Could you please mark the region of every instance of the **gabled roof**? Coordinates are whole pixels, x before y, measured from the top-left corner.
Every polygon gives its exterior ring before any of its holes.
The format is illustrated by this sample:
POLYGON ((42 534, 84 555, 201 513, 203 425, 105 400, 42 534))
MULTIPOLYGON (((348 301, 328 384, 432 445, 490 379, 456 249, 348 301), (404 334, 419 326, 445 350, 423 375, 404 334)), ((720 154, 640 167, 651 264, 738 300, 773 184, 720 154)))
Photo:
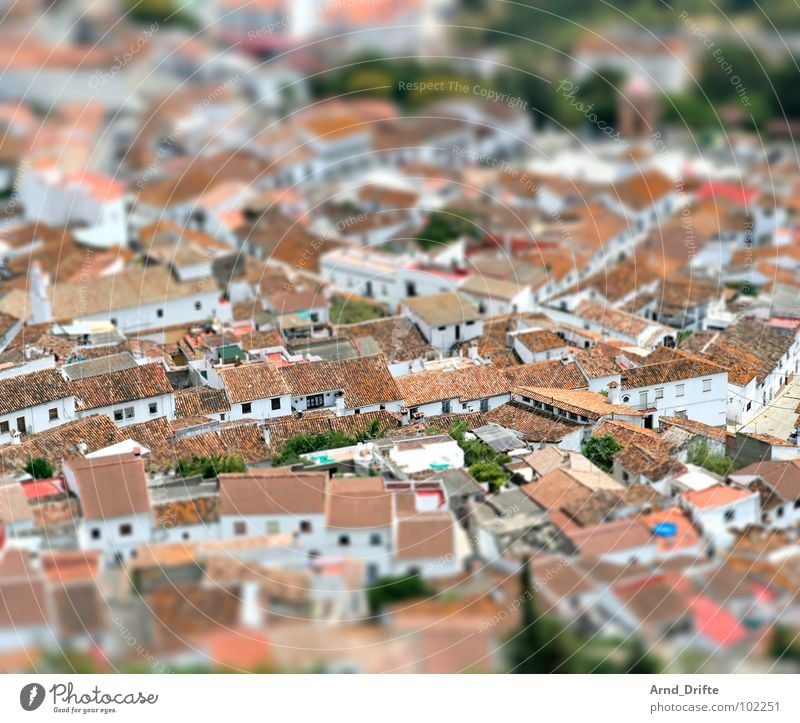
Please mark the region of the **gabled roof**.
POLYGON ((509 386, 554 387, 566 389, 584 389, 588 387, 587 379, 579 366, 573 361, 565 362, 559 359, 554 359, 508 367, 502 370, 502 374, 507 378, 509 386))
POLYGON ((683 358, 675 360, 628 369, 621 372, 622 389, 636 389, 661 384, 726 373, 726 369, 713 363, 696 358, 683 358))
POLYGON ((0 379, 0 414, 7 414, 37 405, 46 403, 70 397, 72 392, 58 369, 45 369, 25 374, 0 379))
POLYGON ((290 393, 290 389, 275 364, 269 362, 259 363, 243 364, 239 366, 228 366, 220 369, 218 373, 222 380, 231 403, 239 403, 282 396, 290 393))
POLYGON ((404 560, 427 559, 443 559, 453 554, 455 546, 454 523, 452 514, 447 511, 431 511, 419 513, 404 518, 398 521, 395 554, 398 559, 404 560))
POLYGON ((353 408, 402 400, 402 396, 397 384, 390 372, 382 355, 376 355, 331 362, 326 361, 295 364, 280 368, 280 374, 291 396, 302 396, 330 391, 340 390, 344 391, 344 403, 347 408, 353 408))
POLYGON ((586 390, 569 390, 550 388, 520 386, 512 390, 516 393, 547 405, 553 406, 561 410, 588 417, 590 419, 597 419, 614 414, 629 416, 645 416, 644 412, 625 405, 615 404, 610 403, 606 397, 598 393, 586 390))
POLYGON ((230 516, 243 517, 250 515, 299 515, 322 514, 325 508, 325 492, 327 480, 327 472, 293 472, 288 468, 257 469, 244 474, 219 474, 220 492, 219 512, 221 516, 230 516))
POLYGON ((163 365, 156 362, 118 371, 69 382, 69 389, 76 399, 76 410, 89 410, 125 402, 173 393, 173 389, 166 375, 163 365))
POLYGON ((396 379, 401 395, 407 406, 416 406, 427 403, 458 398, 462 403, 494 396, 508 394, 510 385, 499 370, 490 365, 476 365, 450 371, 425 371, 408 374, 396 379))
POLYGON ((481 315, 478 309, 467 299, 456 292, 444 292, 425 296, 409 297, 403 300, 403 304, 414 314, 420 318, 430 327, 437 327, 463 323, 480 319, 481 315))
POLYGON ((143 459, 139 457, 124 455, 85 459, 73 459, 64 462, 65 472, 74 476, 84 520, 103 521, 113 518, 146 513, 150 512, 150 505, 143 459))
POLYGON ((192 387, 176 391, 175 396, 176 418, 184 418, 205 415, 224 413, 229 411, 230 407, 224 390, 211 387, 203 386, 199 387, 192 387))

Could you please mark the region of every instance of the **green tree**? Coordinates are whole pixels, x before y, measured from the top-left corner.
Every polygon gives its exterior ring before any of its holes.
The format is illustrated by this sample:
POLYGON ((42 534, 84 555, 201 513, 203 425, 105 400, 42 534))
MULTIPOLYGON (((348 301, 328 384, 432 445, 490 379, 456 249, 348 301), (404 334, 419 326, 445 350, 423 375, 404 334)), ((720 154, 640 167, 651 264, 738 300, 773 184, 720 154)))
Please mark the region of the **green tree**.
POLYGON ((181 474, 186 477, 200 475, 204 478, 212 478, 221 473, 241 473, 246 471, 246 465, 243 456, 236 454, 228 455, 194 456, 189 460, 179 460, 178 465, 181 474))
POLYGON ((52 464, 45 457, 31 458, 26 464, 24 468, 34 479, 48 479, 53 477, 54 471, 52 464))
POLYGON ((570 652, 566 632, 554 616, 539 614, 536 609, 534 591, 530 577, 530 565, 527 559, 522 567, 521 576, 523 603, 521 607, 521 627, 511 640, 509 646, 509 656, 511 664, 511 672, 522 674, 542 674, 571 672, 569 664, 570 652))
POLYGON ((595 465, 606 472, 610 472, 613 468, 613 456, 624 447, 610 434, 599 436, 593 436, 582 446, 582 453, 595 465))
POLYGON ((367 589, 367 599, 370 610, 373 615, 378 615, 384 606, 405 600, 417 598, 431 597, 434 592, 417 574, 402 576, 387 576, 379 579, 367 589))
POLYGON ((476 239, 482 238, 484 234, 483 230, 473 222, 470 217, 462 212, 450 211, 444 211, 432 212, 427 223, 419 233, 417 237, 417 242, 424 250, 435 249, 448 244, 462 236, 469 236, 476 239))
POLYGON ((687 457, 687 461, 691 464, 702 467, 725 478, 730 473, 734 465, 733 460, 723 454, 711 453, 707 441, 703 439, 691 445, 687 457))

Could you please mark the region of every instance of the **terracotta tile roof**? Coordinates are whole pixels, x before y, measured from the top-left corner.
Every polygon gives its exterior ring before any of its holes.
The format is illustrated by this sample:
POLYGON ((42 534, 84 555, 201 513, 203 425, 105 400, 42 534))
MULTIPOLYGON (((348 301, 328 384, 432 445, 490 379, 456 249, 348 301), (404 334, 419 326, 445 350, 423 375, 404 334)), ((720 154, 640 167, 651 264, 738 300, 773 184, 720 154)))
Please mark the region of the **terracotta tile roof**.
MULTIPOLYGON (((544 442, 557 443, 581 427, 576 423, 555 417, 546 413, 536 411, 524 406, 512 402, 500 406, 481 416, 488 422, 492 422, 521 433, 528 442, 544 442)), ((466 415, 458 415, 459 418, 466 415)))
POLYGON ((644 447, 634 442, 627 445, 614 456, 614 461, 629 473, 644 475, 651 482, 656 482, 666 478, 679 475, 686 471, 686 467, 668 453, 656 450, 651 447, 644 447))
POLYGON ((700 509, 705 509, 724 506, 755 495, 753 491, 722 484, 717 484, 703 490, 695 491, 689 491, 684 494, 684 499, 693 506, 700 509))
POLYGON ((77 446, 84 442, 88 453, 122 441, 127 437, 116 426, 110 418, 105 415, 93 415, 84 418, 73 420, 50 430, 24 437, 20 445, 10 445, 0 448, 0 463, 5 470, 18 469, 22 467, 33 458, 44 457, 56 466, 64 459, 83 456, 77 446))
POLYGON ((6 414, 18 411, 39 404, 43 404, 68 397, 72 394, 60 371, 56 369, 45 369, 27 374, 0 379, 0 414, 6 414))
POLYGON ((276 468, 268 470, 253 470, 245 474, 219 474, 220 492, 219 512, 221 516, 273 515, 296 515, 321 514, 325 508, 325 494, 327 479, 327 472, 293 472, 288 468, 276 468))
POLYGON ((450 371, 424 371, 408 374, 397 378, 396 382, 406 406, 412 407, 427 403, 456 398, 463 402, 471 401, 510 393, 509 384, 501 372, 491 365, 476 365, 450 371))
POLYGON ((580 350, 575 353, 575 359, 579 368, 588 379, 595 379, 615 375, 620 373, 620 368, 612 356, 604 352, 596 346, 589 350, 580 350))
POLYGON ((800 499, 800 465, 793 461, 762 461, 742 468, 736 471, 735 475, 739 476, 758 475, 785 501, 800 499))
POLYGON ((69 382, 69 389, 76 399, 76 410, 82 411, 140 399, 173 393, 173 389, 166 375, 163 365, 159 363, 151 363, 111 373, 69 382))
POLYGON ((224 390, 211 387, 201 386, 175 391, 176 418, 181 418, 226 413, 231 410, 224 390))
POLYGON ((656 452, 668 453, 672 450, 671 445, 654 430, 638 427, 626 421, 605 419, 596 425, 593 431, 593 436, 601 436, 610 435, 618 442, 624 446, 635 443, 642 447, 649 448, 656 452))
POLYGON ((628 208, 634 210, 645 210, 669 193, 676 192, 675 183, 667 175, 655 170, 649 170, 639 173, 635 173, 625 180, 614 185, 612 196, 623 203, 628 208))
POLYGON ((653 538, 651 532, 646 525, 637 519, 624 519, 605 523, 571 532, 569 536, 582 555, 600 556, 609 553, 633 550, 643 547, 651 543, 653 538))
POLYGON ((727 328, 721 335, 723 339, 755 356, 761 360, 760 373, 765 374, 772 372, 778 365, 781 359, 789 350, 795 340, 795 336, 791 333, 777 329, 763 322, 749 319, 742 319, 732 326, 727 328))
POLYGON ((332 492, 327 496, 325 508, 326 516, 326 527, 338 529, 379 528, 392 526, 395 516, 395 492, 384 490, 371 489, 365 482, 365 488, 361 490, 350 489, 340 492, 332 492))
MULTIPOLYGON (((91 284, 79 283, 56 283, 51 288, 51 301, 55 317, 59 320, 70 320, 92 314, 112 315, 114 310, 135 308, 148 304, 164 303, 168 300, 193 296, 199 292, 196 281, 186 282, 179 281, 163 266, 150 266, 142 269, 129 269, 114 275, 93 277, 91 284)), ((217 289, 216 282, 212 279, 208 279, 204 291, 209 292, 217 289)))
POLYGON ((724 441, 734 436, 723 427, 716 427, 708 425, 692 420, 668 416, 661 416, 659 419, 659 425, 666 428, 675 427, 691 432, 713 437, 724 441))
POLYGON ((557 408, 593 419, 599 419, 607 415, 616 414, 628 416, 644 416, 645 413, 628 406, 617 404, 611 404, 606 397, 598 393, 586 390, 568 390, 552 388, 530 387, 515 387, 514 392, 529 398, 557 408))
POLYGON ((586 378, 578 365, 574 362, 565 363, 561 360, 547 360, 538 362, 509 367, 502 370, 502 374, 507 378, 509 386, 556 387, 567 389, 584 389, 589 386, 586 378))
POLYGON ((153 505, 153 513, 154 527, 168 529, 179 526, 213 523, 219 521, 219 499, 217 495, 205 495, 192 498, 175 500, 153 505))
POLYGON ((726 373, 725 368, 712 363, 694 358, 684 358, 655 364, 649 364, 639 367, 624 370, 621 374, 622 389, 635 389, 678 381, 726 373))
POLYGON ((337 327, 336 331, 337 337, 355 340, 357 346, 360 339, 369 338, 375 341, 378 347, 389 361, 414 359, 419 358, 432 358, 436 356, 435 350, 424 338, 416 326, 406 317, 400 316, 375 320, 337 327))
POLYGON ((431 327, 437 327, 477 320, 481 318, 480 312, 470 301, 456 292, 445 292, 425 296, 409 297, 403 300, 404 305, 431 327))
POLYGON ((455 548, 455 542, 454 521, 451 513, 443 511, 434 511, 421 513, 399 520, 397 527, 397 538, 395 554, 398 559, 404 560, 445 558, 454 554, 455 548))
POLYGON ((637 627, 650 626, 671 626, 685 618, 691 616, 689 602, 684 594, 672 583, 659 578, 654 578, 643 584, 639 582, 616 586, 613 591, 630 615, 639 621, 637 627))
POLYGON ((5 631, 23 629, 29 627, 48 625, 50 612, 49 599, 43 574, 33 566, 30 553, 26 550, 7 548, 0 552, 0 630, 5 631))
POLYGON ((218 370, 224 384, 231 403, 239 403, 282 396, 290 393, 290 390, 278 368, 272 363, 257 362, 238 366, 228 366, 218 370))
POLYGON ((534 353, 539 353, 545 351, 561 348, 566 346, 566 342, 550 330, 532 330, 517 334, 515 337, 521 344, 534 353))
POLYGON ((402 396, 397 384, 390 372, 382 355, 369 356, 338 361, 302 363, 280 368, 280 373, 292 396, 300 396, 327 391, 344 390, 344 404, 349 409, 401 400, 402 396))
POLYGON ((619 310, 596 301, 584 300, 579 303, 575 310, 575 314, 579 317, 600 324, 605 328, 628 337, 637 337, 651 327, 660 325, 642 318, 619 310))
POLYGON ((212 431, 180 437, 176 437, 172 426, 165 417, 125 427, 125 437, 138 441, 151 451, 147 459, 148 465, 160 469, 174 469, 180 460, 188 460, 195 457, 237 454, 242 456, 246 462, 260 462, 270 458, 270 451, 265 442, 260 423, 254 420, 241 420, 223 423, 212 431))
POLYGON ((12 524, 23 522, 29 522, 33 520, 33 513, 21 484, 12 481, 10 484, 0 484, 0 523, 12 524))
POLYGON ((150 512, 150 506, 143 460, 138 457, 121 455, 87 459, 74 459, 65 461, 64 466, 74 474, 84 519, 98 521, 129 515, 146 513, 150 512))
POLYGON ((612 304, 616 304, 643 287, 647 286, 658 280, 660 276, 652 266, 644 259, 634 257, 625 259, 612 268, 604 268, 583 281, 575 285, 574 290, 578 290, 590 288, 596 291, 612 304))

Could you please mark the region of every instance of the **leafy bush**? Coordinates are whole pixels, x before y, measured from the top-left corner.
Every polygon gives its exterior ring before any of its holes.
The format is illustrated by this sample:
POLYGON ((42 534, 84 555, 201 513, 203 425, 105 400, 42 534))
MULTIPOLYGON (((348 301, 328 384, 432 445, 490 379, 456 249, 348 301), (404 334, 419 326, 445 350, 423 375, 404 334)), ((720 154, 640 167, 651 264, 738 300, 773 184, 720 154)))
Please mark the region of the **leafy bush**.
POLYGON ((393 603, 415 598, 432 596, 434 592, 417 574, 403 576, 388 576, 378 579, 372 586, 367 589, 367 598, 370 610, 373 615, 378 614, 384 606, 393 603))
POLYGON ((24 469, 35 479, 48 479, 53 477, 54 471, 52 464, 45 458, 40 457, 38 458, 33 458, 25 465, 24 469))
POLYGON ((733 460, 723 454, 711 453, 706 440, 700 440, 693 445, 690 449, 687 456, 687 461, 691 464, 702 467, 720 476, 725 477, 730 473, 733 468, 733 460))
POLYGON ((272 462, 275 467, 300 462, 302 455, 325 450, 351 446, 361 442, 382 437, 386 430, 381 425, 380 420, 376 418, 365 424, 363 428, 351 436, 338 431, 331 430, 317 434, 296 435, 288 439, 283 446, 279 454, 274 456, 272 462))
POLYGON ((178 464, 181 474, 186 477, 200 475, 204 478, 212 478, 221 473, 241 473, 246 471, 246 466, 243 456, 236 454, 228 455, 194 456, 189 460, 179 460, 178 464))
POLYGON ((588 458, 591 462, 604 471, 609 473, 613 468, 613 456, 624 447, 610 434, 599 436, 593 436, 583 445, 582 450, 583 455, 588 458))
POLYGON ((477 439, 468 440, 465 436, 468 426, 460 420, 453 423, 449 431, 450 436, 457 442, 464 452, 465 464, 468 468, 471 475, 479 482, 488 484, 491 492, 496 492, 507 483, 512 475, 502 466, 511 461, 511 457, 506 454, 496 452, 492 447, 477 439))

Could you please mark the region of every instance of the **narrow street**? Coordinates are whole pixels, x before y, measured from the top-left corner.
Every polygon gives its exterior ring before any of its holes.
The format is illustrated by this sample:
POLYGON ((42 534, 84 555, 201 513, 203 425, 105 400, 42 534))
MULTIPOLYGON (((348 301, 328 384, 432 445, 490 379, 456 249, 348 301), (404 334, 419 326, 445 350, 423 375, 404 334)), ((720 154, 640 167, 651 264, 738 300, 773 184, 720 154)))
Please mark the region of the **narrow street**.
POLYGON ((794 378, 771 403, 771 404, 746 424, 743 428, 746 431, 762 434, 767 434, 786 440, 795 427, 798 418, 797 407, 800 402, 800 376, 794 378))

